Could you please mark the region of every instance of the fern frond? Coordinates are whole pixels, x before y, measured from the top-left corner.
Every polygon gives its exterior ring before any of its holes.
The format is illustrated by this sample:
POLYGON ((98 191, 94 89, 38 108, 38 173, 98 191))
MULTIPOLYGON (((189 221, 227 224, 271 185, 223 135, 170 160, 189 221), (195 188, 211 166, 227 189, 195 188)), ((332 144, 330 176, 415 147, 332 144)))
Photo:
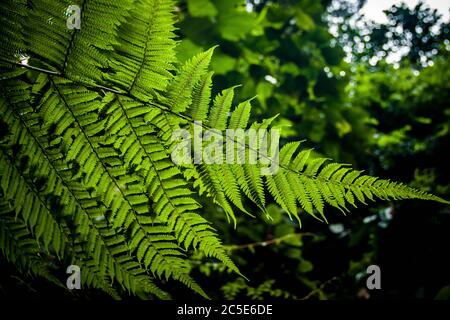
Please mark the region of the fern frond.
POLYGON ((208 126, 215 129, 221 130, 225 130, 227 125, 227 121, 232 104, 234 95, 234 91, 235 87, 231 87, 233 88, 226 89, 219 94, 215 97, 213 105, 208 116, 208 126))
POLYGON ((121 98, 117 98, 135 136, 135 141, 140 144, 140 149, 148 162, 142 166, 145 186, 148 191, 156 217, 155 222, 167 223, 174 232, 178 242, 188 249, 191 245, 203 252, 208 256, 217 258, 232 270, 237 271, 236 267, 227 256, 216 234, 212 232, 208 222, 195 213, 201 206, 192 198, 192 193, 183 179, 179 170, 172 162, 168 153, 157 133, 147 127, 142 118, 143 113, 133 112, 134 116, 128 115, 129 111, 138 108, 147 109, 145 105, 138 106, 132 101, 121 98))
POLYGON ((206 121, 207 113, 209 108, 209 104, 211 97, 211 92, 212 80, 213 72, 209 72, 209 73, 203 76, 200 80, 195 86, 193 92, 193 101, 188 113, 189 113, 190 117, 195 121, 206 121))
POLYGON ((5 0, 0 3, 0 11, 4 16, 9 18, 1 18, 2 23, 2 27, 0 30, 0 57, 9 57, 12 59, 16 59, 20 60, 21 55, 25 54, 25 44, 23 36, 23 29, 22 22, 25 16, 26 5, 27 1, 23 0, 22 1, 14 0, 5 0))

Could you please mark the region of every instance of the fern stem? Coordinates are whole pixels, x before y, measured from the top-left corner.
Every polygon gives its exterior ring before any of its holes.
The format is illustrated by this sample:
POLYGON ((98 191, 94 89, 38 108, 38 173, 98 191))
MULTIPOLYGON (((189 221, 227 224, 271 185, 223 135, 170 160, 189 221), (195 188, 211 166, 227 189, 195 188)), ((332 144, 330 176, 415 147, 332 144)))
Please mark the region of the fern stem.
MULTIPOLYGON (((128 116, 127 112, 124 107, 122 102, 119 97, 120 96, 116 96, 123 113, 124 114, 131 129, 142 149, 151 163, 152 166, 155 170, 157 178, 161 187, 169 203, 179 216, 179 218, 185 220, 183 216, 183 214, 178 211, 178 207, 176 205, 173 201, 171 197, 168 193, 165 187, 165 185, 158 172, 156 164, 148 153, 146 149, 134 128, 129 117, 128 116)), ((235 267, 234 271, 240 274, 240 272, 235 267)), ((196 233, 196 231, 194 230, 190 231, 196 233)))
POLYGON ((59 72, 45 69, 29 65, 30 64, 23 64, 16 61, 13 61, 0 56, 0 61, 1 61, 17 66, 28 69, 51 75, 60 75, 60 73, 59 72))

